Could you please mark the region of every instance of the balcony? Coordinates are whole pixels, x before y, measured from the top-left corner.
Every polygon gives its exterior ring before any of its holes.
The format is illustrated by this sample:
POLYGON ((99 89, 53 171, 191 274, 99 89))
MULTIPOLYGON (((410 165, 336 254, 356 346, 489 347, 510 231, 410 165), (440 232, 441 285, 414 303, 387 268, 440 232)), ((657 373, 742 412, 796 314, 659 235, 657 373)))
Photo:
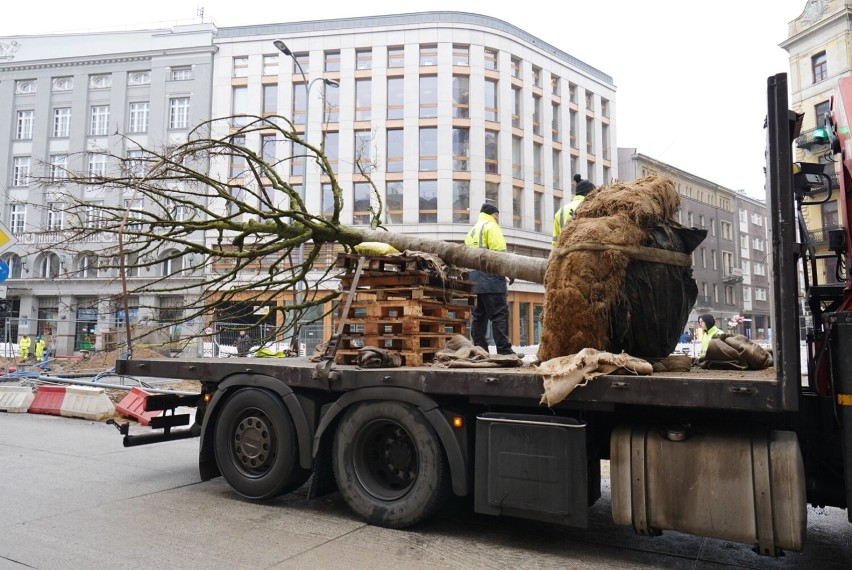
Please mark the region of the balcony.
POLYGON ((829 243, 829 232, 838 230, 843 231, 844 227, 841 225, 835 225, 831 226, 827 226, 822 228, 812 230, 808 232, 810 243, 815 246, 826 245, 829 243))
POLYGON ((743 273, 742 269, 738 268, 733 268, 729 270, 725 269, 723 272, 722 283, 729 285, 739 283, 743 281, 743 273))
POLYGON ((827 139, 820 137, 815 137, 816 131, 825 131, 821 128, 814 128, 803 132, 800 135, 795 141, 798 148, 807 150, 813 153, 825 149, 829 146, 829 142, 827 139))

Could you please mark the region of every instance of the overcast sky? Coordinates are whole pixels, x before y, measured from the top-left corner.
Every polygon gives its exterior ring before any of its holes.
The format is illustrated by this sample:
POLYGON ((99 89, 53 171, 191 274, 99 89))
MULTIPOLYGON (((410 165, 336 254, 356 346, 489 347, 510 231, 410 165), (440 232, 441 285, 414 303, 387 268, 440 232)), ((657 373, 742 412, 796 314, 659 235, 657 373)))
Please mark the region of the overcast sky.
POLYGON ((93 0, 78 1, 4 1, 0 36, 139 28, 198 21, 197 8, 204 6, 204 18, 221 26, 273 23, 436 10, 464 11, 496 17, 514 25, 612 76, 617 89, 616 146, 637 148, 639 152, 731 189, 745 189, 749 195, 763 198, 764 133, 762 128, 766 105, 766 78, 774 73, 790 71, 786 52, 777 45, 787 38, 788 23, 802 13, 807 0, 716 0, 708 3, 685 0, 591 0, 501 2, 477 0, 415 2, 363 0, 359 2, 332 0, 305 2, 238 0, 149 0, 139 3, 93 0))

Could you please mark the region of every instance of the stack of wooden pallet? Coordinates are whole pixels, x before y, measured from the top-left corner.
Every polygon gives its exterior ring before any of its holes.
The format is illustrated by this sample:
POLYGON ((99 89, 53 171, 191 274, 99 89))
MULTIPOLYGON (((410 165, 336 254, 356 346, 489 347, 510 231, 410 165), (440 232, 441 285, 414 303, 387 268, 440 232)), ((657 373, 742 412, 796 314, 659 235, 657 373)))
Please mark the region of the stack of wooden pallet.
MULTIPOLYGON (((365 256, 365 264, 359 279, 355 297, 348 312, 336 356, 337 364, 355 364, 359 348, 370 346, 400 352, 405 366, 419 366, 431 362, 448 338, 455 334, 466 334, 469 318, 475 299, 471 282, 450 276, 440 275, 424 259, 413 256, 365 256)), ((359 255, 339 254, 337 264, 345 270, 341 281, 344 291, 349 291, 354 277, 359 255)))

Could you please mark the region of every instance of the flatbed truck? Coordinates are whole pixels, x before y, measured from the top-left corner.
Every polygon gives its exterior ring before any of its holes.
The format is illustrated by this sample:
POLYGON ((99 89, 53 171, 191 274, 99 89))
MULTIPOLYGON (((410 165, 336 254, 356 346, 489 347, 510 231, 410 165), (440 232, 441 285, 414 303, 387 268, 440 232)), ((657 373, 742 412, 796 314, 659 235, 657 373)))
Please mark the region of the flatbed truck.
MULTIPOLYGON (((815 190, 793 174, 792 145, 798 117, 788 109, 785 73, 768 79, 767 150, 767 195, 770 215, 774 372, 709 372, 640 376, 605 375, 577 389, 551 409, 540 404, 544 381, 534 368, 456 369, 425 367, 362 369, 352 365, 319 366, 305 359, 228 358, 120 360, 118 374, 200 381, 198 395, 152 395, 147 398, 148 409, 173 410, 151 424, 163 431, 131 435, 124 426, 125 446, 198 436, 200 440, 199 463, 202 480, 223 476, 236 493, 261 502, 297 489, 310 479, 309 498, 337 490, 354 513, 373 524, 401 529, 429 517, 450 497, 472 497, 476 512, 586 527, 589 508, 601 495, 601 460, 610 460, 612 519, 648 536, 671 530, 754 545, 763 556, 804 549, 808 504, 846 508, 852 498, 852 313, 847 308, 848 285, 807 282, 815 329, 800 331, 798 266, 814 254, 802 241, 798 211, 815 190), (808 334, 808 375, 800 370, 800 336, 808 334), (195 418, 173 414, 176 406, 195 406, 195 418)), ((852 188, 847 170, 840 189, 852 188)), ((844 197, 844 224, 850 226, 844 197)), ((851 246, 846 229, 844 254, 851 246)))

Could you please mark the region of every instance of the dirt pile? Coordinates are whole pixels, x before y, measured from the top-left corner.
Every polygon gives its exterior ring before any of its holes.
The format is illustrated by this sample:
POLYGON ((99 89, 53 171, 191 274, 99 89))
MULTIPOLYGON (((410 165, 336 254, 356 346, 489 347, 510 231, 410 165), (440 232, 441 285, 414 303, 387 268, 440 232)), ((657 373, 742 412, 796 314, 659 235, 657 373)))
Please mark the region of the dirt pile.
POLYGON ((697 286, 692 278, 690 253, 706 235, 706 231, 683 228, 675 219, 680 200, 672 181, 665 177, 650 176, 627 183, 618 183, 598 189, 589 194, 574 216, 566 225, 551 255, 545 275, 545 304, 542 339, 537 357, 542 361, 577 353, 585 348, 617 353, 624 351, 634 356, 649 357, 666 356, 673 350, 697 295, 697 286))

